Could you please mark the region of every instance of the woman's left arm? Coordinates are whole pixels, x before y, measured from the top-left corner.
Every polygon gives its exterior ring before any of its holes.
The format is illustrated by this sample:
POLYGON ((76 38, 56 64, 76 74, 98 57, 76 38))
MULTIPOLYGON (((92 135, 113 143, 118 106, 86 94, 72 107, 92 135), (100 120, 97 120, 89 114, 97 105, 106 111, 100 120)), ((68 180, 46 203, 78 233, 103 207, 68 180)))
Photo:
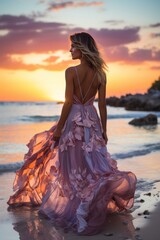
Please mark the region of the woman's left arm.
POLYGON ((67 68, 65 72, 66 85, 65 96, 65 101, 62 110, 61 115, 56 128, 53 135, 53 140, 55 141, 59 139, 61 135, 61 131, 62 131, 64 125, 70 111, 73 103, 73 91, 74 87, 73 83, 74 77, 74 73, 72 69, 73 68, 67 68))

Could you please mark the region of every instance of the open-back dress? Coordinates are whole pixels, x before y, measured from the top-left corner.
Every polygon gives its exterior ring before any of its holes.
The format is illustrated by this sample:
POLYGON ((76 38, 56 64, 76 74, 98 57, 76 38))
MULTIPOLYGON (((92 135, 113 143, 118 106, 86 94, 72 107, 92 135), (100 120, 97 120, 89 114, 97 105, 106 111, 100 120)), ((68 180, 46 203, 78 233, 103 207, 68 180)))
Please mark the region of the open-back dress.
MULTIPOLYGON (((14 182, 14 189, 15 193, 8 199, 8 204, 12 206, 22 206, 26 205, 33 206, 39 206, 39 211, 50 218, 57 225, 74 229, 78 234, 95 234, 100 231, 106 220, 108 213, 124 211, 129 209, 133 206, 136 183, 136 176, 131 172, 122 171, 118 170, 116 161, 112 159, 107 150, 102 134, 102 126, 98 115, 96 109, 93 104, 95 95, 83 104, 76 95, 74 95, 74 101, 62 131, 61 136, 58 143, 53 141, 53 134, 57 124, 47 131, 35 134, 27 145, 29 149, 27 154, 24 157, 24 163, 20 170, 16 171, 16 176, 14 182)), ((87 96, 83 96, 78 74, 76 68, 77 79, 83 100, 87 96)), ((94 78, 85 94, 90 91, 94 78)))

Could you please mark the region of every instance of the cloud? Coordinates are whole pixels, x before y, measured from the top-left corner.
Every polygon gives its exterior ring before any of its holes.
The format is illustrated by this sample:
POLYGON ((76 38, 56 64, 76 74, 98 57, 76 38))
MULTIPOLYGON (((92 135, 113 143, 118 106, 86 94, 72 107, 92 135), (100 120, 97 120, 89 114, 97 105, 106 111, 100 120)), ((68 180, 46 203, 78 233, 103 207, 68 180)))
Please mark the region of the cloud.
POLYGON ((70 47, 69 36, 70 35, 76 32, 88 31, 96 40, 103 53, 104 57, 107 62, 118 62, 130 64, 148 61, 160 61, 160 51, 156 49, 134 49, 131 51, 128 46, 130 43, 134 43, 140 40, 140 27, 129 27, 118 29, 113 29, 103 28, 98 30, 93 28, 89 29, 75 28, 70 28, 70 26, 64 23, 39 21, 35 18, 22 15, 18 16, 8 15, 0 15, 0 22, 0 67, 6 69, 24 69, 30 71, 42 68, 49 70, 62 70, 69 66, 72 62, 69 52, 70 47), (39 55, 45 54, 46 58, 37 62, 29 61, 25 62, 25 57, 32 54, 39 55), (14 56, 18 56, 15 59, 14 56))
POLYGON ((51 71, 61 71, 65 69, 63 68, 69 67, 67 66, 71 65, 71 60, 61 59, 63 60, 59 61, 59 58, 54 56, 52 56, 48 58, 43 60, 41 64, 27 64, 23 61, 23 57, 17 58, 15 59, 11 57, 13 56, 7 55, 8 56, 1 55, 0 58, 0 63, 1 61, 0 68, 4 69, 19 70, 34 71, 38 69, 43 69, 51 71))
POLYGON ((35 21, 34 17, 30 17, 23 15, 18 16, 8 15, 0 15, 0 30, 7 29, 7 30, 16 31, 24 31, 22 32, 29 31, 27 32, 34 30, 34 31, 43 30, 53 30, 53 29, 62 27, 67 26, 65 23, 63 23, 49 22, 35 21))
POLYGON ((7 56, 1 55, 0 58, 0 63, 1 61, 0 68, 7 69, 18 70, 22 70, 33 71, 38 69, 42 67, 38 64, 26 64, 21 61, 23 60, 14 60, 10 57, 12 56, 7 56))
POLYGON ((105 28, 98 30, 94 29, 90 29, 89 32, 94 36, 97 38, 99 43, 105 46, 114 46, 127 44, 139 41, 140 39, 139 32, 140 28, 138 27, 127 27, 129 28, 115 29, 109 29, 105 28))
POLYGON ((32 11, 30 15, 29 14, 30 17, 35 19, 36 18, 42 18, 46 17, 47 13, 45 12, 36 11, 32 11))
POLYGON ((7 30, 7 34, 0 36, 0 50, 1 54, 23 54, 33 52, 42 53, 53 50, 65 49, 67 38, 64 33, 69 27, 65 24, 53 22, 48 22, 36 21, 32 18, 24 16, 18 16, 4 15, 0 17, 0 30, 7 30))
POLYGON ((112 62, 119 62, 129 64, 137 64, 145 62, 160 61, 160 50, 144 49, 140 49, 138 48, 133 51, 130 51, 128 47, 121 46, 119 47, 113 47, 106 49, 106 57, 107 61, 112 62))
POLYGON ((58 3, 54 2, 50 3, 49 4, 48 10, 56 11, 59 10, 66 8, 73 7, 71 8, 83 7, 98 6, 102 6, 104 3, 101 1, 94 1, 90 2, 82 1, 68 1, 64 2, 65 1, 58 3))
POLYGON ((115 26, 115 25, 124 24, 124 21, 122 20, 106 20, 105 23, 107 23, 107 24, 115 26))
POLYGON ((160 51, 158 51, 150 49, 136 49, 132 54, 131 52, 130 56, 131 61, 137 62, 152 61, 160 61, 160 51))
MULTIPOLYGON (((85 31, 85 29, 77 28, 71 28, 67 25, 62 23, 52 22, 37 21, 33 18, 22 15, 18 16, 6 15, 2 15, 0 18, 0 31, 7 31, 7 34, 0 35, 0 52, 7 54, 21 54, 28 53, 32 52, 41 53, 54 50, 55 51, 60 49, 63 50, 67 50, 69 47, 68 36, 74 32, 85 31)), ((104 28, 99 30, 93 29, 87 30, 98 40, 101 45, 108 46, 112 46, 131 43, 139 40, 139 28, 135 28, 113 29, 115 30, 104 28)))

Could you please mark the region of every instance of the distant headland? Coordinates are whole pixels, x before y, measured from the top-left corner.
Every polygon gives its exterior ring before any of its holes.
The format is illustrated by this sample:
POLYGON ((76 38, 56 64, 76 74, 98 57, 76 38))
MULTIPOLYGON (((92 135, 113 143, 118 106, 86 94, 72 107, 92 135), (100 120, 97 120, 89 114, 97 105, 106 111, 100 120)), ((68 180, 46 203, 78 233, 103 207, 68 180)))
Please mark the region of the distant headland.
POLYGON ((106 104, 110 106, 119 107, 123 107, 127 110, 136 111, 160 111, 160 76, 151 86, 146 93, 142 94, 127 94, 119 98, 114 96, 112 97, 106 98, 106 104))

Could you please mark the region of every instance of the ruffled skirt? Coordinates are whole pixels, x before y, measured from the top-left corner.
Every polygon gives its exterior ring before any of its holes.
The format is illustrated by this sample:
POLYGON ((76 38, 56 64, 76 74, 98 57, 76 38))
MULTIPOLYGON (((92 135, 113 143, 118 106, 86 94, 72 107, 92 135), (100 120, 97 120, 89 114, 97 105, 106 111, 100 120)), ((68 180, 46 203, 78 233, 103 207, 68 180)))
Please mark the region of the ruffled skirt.
POLYGON ((87 105, 73 104, 72 108, 64 127, 59 142, 53 142, 53 135, 56 125, 49 130, 35 135, 30 141, 28 145, 29 151, 24 157, 24 163, 21 169, 17 171, 14 183, 14 188, 15 194, 9 198, 8 204, 12 206, 21 206, 25 205, 34 206, 40 206, 40 213, 45 215, 54 221, 55 225, 74 229, 78 234, 95 234, 99 232, 105 222, 108 213, 124 211, 129 209, 133 206, 136 183, 136 176, 130 171, 126 172, 118 170, 116 161, 112 159, 106 148, 104 140, 102 136, 102 131, 99 118, 93 105, 87 105))

